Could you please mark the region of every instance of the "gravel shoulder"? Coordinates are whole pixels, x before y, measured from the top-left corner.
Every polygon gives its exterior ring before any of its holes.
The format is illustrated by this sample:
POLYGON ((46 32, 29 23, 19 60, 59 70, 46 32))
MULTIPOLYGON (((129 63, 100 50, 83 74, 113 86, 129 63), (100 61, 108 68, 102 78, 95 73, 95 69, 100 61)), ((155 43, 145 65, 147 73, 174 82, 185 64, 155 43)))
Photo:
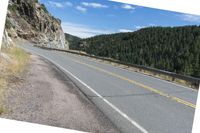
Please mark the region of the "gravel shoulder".
POLYGON ((1 117, 11 119, 36 123, 53 126, 66 128, 89 132, 115 133, 119 132, 118 130, 104 114, 92 103, 82 94, 74 83, 65 75, 53 65, 40 57, 35 55, 31 55, 31 60, 28 66, 26 71, 20 78, 14 79, 11 84, 6 93, 5 104, 7 109, 6 113, 2 114, 1 117))

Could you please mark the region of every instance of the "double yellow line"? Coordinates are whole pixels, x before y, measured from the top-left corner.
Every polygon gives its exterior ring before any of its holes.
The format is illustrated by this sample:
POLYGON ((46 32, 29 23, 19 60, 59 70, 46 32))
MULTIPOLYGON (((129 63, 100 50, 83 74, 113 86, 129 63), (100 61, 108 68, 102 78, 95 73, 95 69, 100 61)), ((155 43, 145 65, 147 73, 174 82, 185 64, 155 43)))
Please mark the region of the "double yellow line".
POLYGON ((133 84, 143 88, 152 92, 156 94, 158 94, 165 97, 177 102, 183 104, 187 106, 195 109, 196 107, 197 106, 191 103, 181 99, 174 96, 170 96, 170 95, 161 91, 145 85, 134 80, 129 79, 125 77, 119 75, 105 70, 92 65, 81 62, 77 60, 73 60, 74 62, 84 65, 88 67, 99 71, 107 74, 118 78, 126 81, 133 84))

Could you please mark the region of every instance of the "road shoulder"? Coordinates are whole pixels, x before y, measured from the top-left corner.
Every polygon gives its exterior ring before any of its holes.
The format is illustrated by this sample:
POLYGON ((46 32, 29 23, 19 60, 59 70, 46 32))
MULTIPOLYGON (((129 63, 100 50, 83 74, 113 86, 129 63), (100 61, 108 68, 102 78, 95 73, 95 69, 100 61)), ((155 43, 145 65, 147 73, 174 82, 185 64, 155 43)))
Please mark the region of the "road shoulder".
POLYGON ((14 81, 10 86, 6 94, 5 103, 7 106, 8 111, 0 117, 11 119, 30 122, 35 123, 66 128, 72 129, 89 132, 101 132, 114 133, 119 132, 117 129, 103 113, 82 94, 74 83, 56 67, 50 63, 40 57, 35 55, 31 55, 31 61, 28 68, 26 73, 21 77, 20 76, 20 81, 14 83, 14 81))

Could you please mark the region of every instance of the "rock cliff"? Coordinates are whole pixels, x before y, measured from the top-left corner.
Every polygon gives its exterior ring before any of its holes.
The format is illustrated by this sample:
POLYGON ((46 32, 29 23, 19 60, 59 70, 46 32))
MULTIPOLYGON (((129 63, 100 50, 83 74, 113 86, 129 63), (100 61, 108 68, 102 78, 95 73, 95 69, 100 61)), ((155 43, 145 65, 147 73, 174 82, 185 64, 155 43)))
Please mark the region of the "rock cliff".
MULTIPOLYGON (((39 3, 38 0, 10 0, 9 3, 7 15, 5 28, 4 35, 4 42, 8 40, 13 39, 22 38, 29 41, 33 42, 39 45, 44 46, 55 48, 68 49, 68 43, 69 42, 65 41, 65 36, 63 31, 61 27, 61 21, 58 19, 54 17, 49 13, 44 5, 39 3)), ((12 45, 12 44, 11 40, 7 45, 12 45)), ((5 42, 4 44, 6 47, 5 42)))

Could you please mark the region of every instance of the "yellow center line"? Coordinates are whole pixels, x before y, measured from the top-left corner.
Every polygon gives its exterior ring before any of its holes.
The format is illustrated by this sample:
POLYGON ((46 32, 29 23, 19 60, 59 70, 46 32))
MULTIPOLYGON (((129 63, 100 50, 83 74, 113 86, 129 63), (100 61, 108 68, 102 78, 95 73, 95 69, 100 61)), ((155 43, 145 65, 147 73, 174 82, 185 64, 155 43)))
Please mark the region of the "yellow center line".
POLYGON ((74 62, 84 65, 88 67, 99 71, 107 74, 118 78, 124 80, 128 82, 136 85, 152 92, 160 95, 170 99, 177 102, 185 105, 192 108, 196 108, 196 105, 195 105, 191 103, 181 99, 174 96, 170 96, 170 95, 161 91, 145 85, 134 80, 129 79, 125 77, 119 75, 105 70, 92 65, 81 62, 77 60, 73 60, 74 62))

